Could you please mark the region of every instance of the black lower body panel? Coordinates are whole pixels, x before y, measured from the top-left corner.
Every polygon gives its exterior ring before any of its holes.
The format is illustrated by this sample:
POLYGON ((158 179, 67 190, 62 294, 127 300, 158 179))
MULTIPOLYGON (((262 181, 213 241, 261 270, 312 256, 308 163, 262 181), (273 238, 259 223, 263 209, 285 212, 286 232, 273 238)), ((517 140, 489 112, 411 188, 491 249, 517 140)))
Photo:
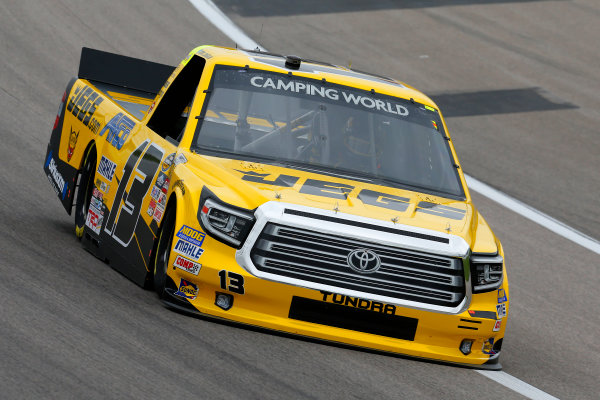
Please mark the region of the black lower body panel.
POLYGON ((374 312, 362 309, 335 304, 294 296, 290 307, 289 318, 319 324, 389 337, 406 340, 413 341, 418 323, 418 319, 407 317, 374 312))

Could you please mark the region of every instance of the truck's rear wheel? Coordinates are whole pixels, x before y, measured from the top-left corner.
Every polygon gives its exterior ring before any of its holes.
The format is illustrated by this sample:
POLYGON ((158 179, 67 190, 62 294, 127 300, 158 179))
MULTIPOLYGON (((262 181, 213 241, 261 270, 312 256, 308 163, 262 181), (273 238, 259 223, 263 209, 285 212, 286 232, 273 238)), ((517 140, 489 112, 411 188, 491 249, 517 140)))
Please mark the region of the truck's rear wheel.
POLYGON ((94 186, 94 174, 96 166, 96 155, 95 148, 91 147, 86 155, 83 168, 80 173, 80 179, 77 191, 77 197, 75 209, 75 233, 78 239, 82 238, 87 215, 94 186))

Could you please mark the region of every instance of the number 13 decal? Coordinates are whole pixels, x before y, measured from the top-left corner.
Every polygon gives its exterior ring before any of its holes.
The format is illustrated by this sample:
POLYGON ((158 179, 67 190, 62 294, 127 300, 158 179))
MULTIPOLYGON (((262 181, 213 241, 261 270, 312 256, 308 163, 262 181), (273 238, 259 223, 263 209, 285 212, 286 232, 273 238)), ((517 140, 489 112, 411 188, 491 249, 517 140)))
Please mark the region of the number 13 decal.
POLYGON ((227 290, 236 293, 241 294, 245 294, 244 283, 244 277, 239 274, 225 270, 221 270, 219 273, 220 281, 220 285, 223 290, 227 290))
POLYGON ((104 230, 123 246, 127 247, 132 238, 138 222, 143 199, 146 195, 161 162, 164 152, 162 149, 155 144, 149 144, 150 140, 146 140, 130 155, 123 169, 123 175, 120 183, 104 230), (125 190, 130 186, 128 191, 125 190))

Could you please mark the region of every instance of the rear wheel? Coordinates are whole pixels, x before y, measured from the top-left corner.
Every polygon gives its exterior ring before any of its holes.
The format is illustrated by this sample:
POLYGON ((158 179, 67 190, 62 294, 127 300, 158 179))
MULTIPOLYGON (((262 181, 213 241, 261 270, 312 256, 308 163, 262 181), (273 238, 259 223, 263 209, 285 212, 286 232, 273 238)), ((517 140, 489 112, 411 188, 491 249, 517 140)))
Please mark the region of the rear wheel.
POLYGON ((155 290, 160 298, 164 297, 167 278, 167 273, 168 265, 172 244, 175 228, 175 207, 169 207, 165 214, 160 232, 155 255, 153 281, 155 290))
POLYGON ((94 186, 94 175, 96 164, 96 154, 95 149, 93 146, 87 153, 84 161, 84 165, 80 175, 79 185, 77 191, 77 199, 75 209, 75 233, 78 239, 82 238, 87 215, 94 186))

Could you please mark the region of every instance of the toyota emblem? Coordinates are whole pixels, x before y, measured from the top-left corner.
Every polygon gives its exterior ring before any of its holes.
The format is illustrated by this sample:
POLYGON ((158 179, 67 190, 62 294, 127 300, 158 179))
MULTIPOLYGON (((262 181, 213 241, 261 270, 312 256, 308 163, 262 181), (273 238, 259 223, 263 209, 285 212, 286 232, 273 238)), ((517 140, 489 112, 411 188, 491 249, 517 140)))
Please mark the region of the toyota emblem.
POLYGON ((347 263, 350 268, 355 271, 361 273, 366 274, 373 273, 379 270, 381 266, 381 261, 378 255, 374 252, 368 249, 361 248, 363 249, 356 249, 350 252, 347 257, 347 263))

